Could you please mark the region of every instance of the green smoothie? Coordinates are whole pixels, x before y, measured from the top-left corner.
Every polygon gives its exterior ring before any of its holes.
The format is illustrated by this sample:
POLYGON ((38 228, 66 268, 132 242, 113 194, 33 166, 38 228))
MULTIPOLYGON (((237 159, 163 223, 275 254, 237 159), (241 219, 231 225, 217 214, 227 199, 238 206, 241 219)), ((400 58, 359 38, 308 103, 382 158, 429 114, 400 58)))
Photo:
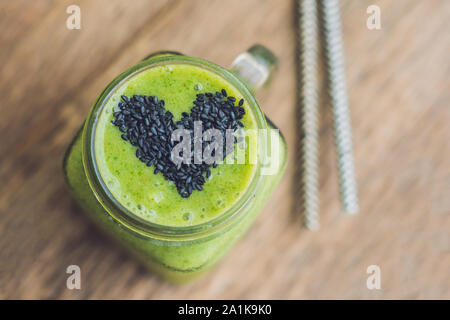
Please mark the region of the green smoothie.
MULTIPOLYGON (((240 199, 247 188, 254 174, 255 165, 250 163, 238 164, 223 164, 211 170, 211 174, 201 191, 197 191, 187 198, 182 198, 178 193, 174 184, 166 181, 162 175, 153 173, 153 166, 149 168, 135 157, 136 147, 120 138, 122 133, 112 124, 113 114, 122 95, 129 96, 137 95, 155 96, 165 101, 165 109, 174 115, 174 120, 178 120, 183 112, 189 113, 197 94, 205 92, 217 92, 225 89, 229 96, 233 96, 238 100, 243 98, 239 91, 222 78, 210 71, 187 64, 174 64, 150 68, 134 76, 121 86, 108 100, 100 116, 95 135, 95 152, 98 169, 113 196, 127 209, 152 223, 169 226, 184 226, 205 223, 224 212, 240 199)), ((242 120, 245 129, 256 129, 255 117, 245 101, 242 107, 247 111, 242 120)), ((258 148, 247 145, 246 155, 251 150, 255 153, 258 148)))
POLYGON ((244 164, 220 164, 211 170, 211 175, 204 184, 202 191, 195 190, 188 198, 182 198, 173 183, 164 179, 161 173, 154 174, 152 166, 148 167, 136 157, 136 147, 121 138, 121 132, 111 122, 122 95, 129 96, 136 94, 157 97, 165 101, 165 108, 173 114, 175 121, 185 112, 190 113, 196 94, 224 90, 238 100, 244 99, 245 114, 242 120, 245 129, 274 128, 271 123, 266 121, 250 92, 242 82, 216 65, 200 59, 178 56, 165 59, 153 57, 122 74, 111 83, 99 97, 83 129, 75 137, 65 156, 64 169, 66 180, 73 195, 89 216, 97 225, 154 271, 171 281, 183 282, 193 278, 207 270, 219 260, 246 231, 261 210, 283 174, 286 162, 286 145, 283 137, 278 133, 263 142, 268 145, 279 143, 281 147, 278 153, 271 156, 280 164, 271 175, 261 175, 261 165, 249 163, 248 158, 258 148, 252 148, 259 140, 250 138, 245 145, 247 158, 244 164), (149 228, 137 226, 129 222, 132 217, 118 214, 117 202, 149 228), (100 187, 93 179, 94 175, 104 182, 100 187))

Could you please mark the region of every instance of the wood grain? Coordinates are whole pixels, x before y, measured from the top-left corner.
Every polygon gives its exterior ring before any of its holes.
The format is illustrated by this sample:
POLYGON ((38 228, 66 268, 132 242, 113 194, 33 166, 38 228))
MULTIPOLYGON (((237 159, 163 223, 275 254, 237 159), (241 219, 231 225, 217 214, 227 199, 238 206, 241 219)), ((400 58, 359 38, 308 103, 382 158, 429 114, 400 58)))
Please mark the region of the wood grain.
POLYGON ((295 116, 296 100, 294 1, 253 0, 163 1, 77 0, 82 16, 81 30, 68 30, 65 25, 66 7, 74 1, 22 1, 0 1, 0 57, 3 62, 0 75, 1 112, 0 125, 0 298, 81 299, 106 298, 119 299, 259 298, 292 299, 319 298, 450 298, 450 58, 450 2, 445 0, 414 1, 410 0, 342 0, 343 25, 358 180, 360 187, 361 213, 353 218, 340 212, 331 124, 325 97, 321 97, 322 105, 320 166, 321 230, 314 233, 302 228, 299 212, 292 212, 293 195, 294 149, 296 145, 295 116), (96 96, 113 77, 151 52, 163 49, 175 50, 228 66, 234 56, 255 43, 265 44, 280 57, 280 67, 269 88, 257 94, 261 107, 285 134, 291 151, 288 170, 281 184, 250 231, 215 270, 196 282, 182 286, 168 284, 145 270, 91 226, 66 191, 61 170, 62 157, 72 137, 83 121, 96 96), (66 289, 66 266, 78 264, 82 271, 82 290, 66 289), (371 31, 366 28, 366 9, 372 3, 381 7, 382 29, 371 31), (373 264, 381 266, 382 290, 366 289, 366 268, 373 264))

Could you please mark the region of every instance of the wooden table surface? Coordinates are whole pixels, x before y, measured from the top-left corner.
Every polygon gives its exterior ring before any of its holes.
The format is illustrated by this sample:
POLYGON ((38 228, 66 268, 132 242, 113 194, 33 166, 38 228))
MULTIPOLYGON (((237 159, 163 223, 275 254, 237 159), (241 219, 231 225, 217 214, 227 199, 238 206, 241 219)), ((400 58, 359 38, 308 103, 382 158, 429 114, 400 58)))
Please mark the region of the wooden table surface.
POLYGON ((355 155, 360 192, 361 212, 351 218, 340 211, 337 177, 330 116, 324 94, 321 99, 320 166, 321 228, 318 232, 307 231, 302 225, 299 212, 292 212, 296 138, 295 123, 296 96, 294 2, 286 0, 188 0, 140 0, 12 1, 0 0, 0 7, 0 94, 2 98, 0 124, 0 298, 100 299, 269 298, 303 299, 311 298, 450 298, 450 0, 347 0, 341 2, 348 83, 353 125, 355 155), (61 167, 63 154, 99 92, 113 77, 151 52, 163 49, 175 50, 228 66, 236 55, 255 43, 263 43, 280 57, 280 66, 270 88, 257 94, 261 107, 285 134, 290 148, 289 165, 284 179, 249 232, 214 270, 196 282, 181 286, 168 284, 143 268, 90 225, 65 188, 61 167), (67 290, 66 285, 66 267, 72 264, 81 266, 82 290, 67 290), (66 29, 66 7, 76 3, 81 9, 81 30, 66 29), (371 3, 381 7, 381 30, 368 30, 366 9, 371 3), (381 270, 381 290, 368 290, 366 268, 377 264, 381 270))

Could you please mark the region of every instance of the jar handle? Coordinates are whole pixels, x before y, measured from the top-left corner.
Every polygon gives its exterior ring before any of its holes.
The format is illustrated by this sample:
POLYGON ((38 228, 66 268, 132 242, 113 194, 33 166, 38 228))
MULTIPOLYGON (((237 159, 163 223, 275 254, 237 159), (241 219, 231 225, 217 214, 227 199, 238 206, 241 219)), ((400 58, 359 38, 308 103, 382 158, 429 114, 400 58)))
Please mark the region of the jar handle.
POLYGON ((231 64, 231 71, 237 75, 247 86, 252 92, 254 92, 268 82, 272 73, 276 69, 278 58, 268 49, 261 45, 254 45, 246 51, 238 55, 231 64))

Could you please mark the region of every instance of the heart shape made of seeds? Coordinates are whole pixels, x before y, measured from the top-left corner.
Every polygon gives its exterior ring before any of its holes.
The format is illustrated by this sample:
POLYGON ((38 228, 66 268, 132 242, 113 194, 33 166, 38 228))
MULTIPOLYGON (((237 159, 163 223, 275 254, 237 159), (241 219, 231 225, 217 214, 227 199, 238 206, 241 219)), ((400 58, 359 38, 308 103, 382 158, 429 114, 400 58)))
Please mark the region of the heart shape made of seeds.
MULTIPOLYGON (((193 102, 190 114, 183 112, 180 121, 173 122, 173 115, 170 111, 166 110, 164 101, 155 96, 132 95, 132 97, 122 96, 118 106, 118 110, 112 115, 116 118, 111 122, 123 133, 121 137, 136 147, 136 157, 148 166, 155 165, 154 174, 161 172, 166 180, 170 180, 175 183, 178 193, 184 198, 189 197, 194 190, 203 190, 202 186, 211 173, 211 167, 217 168, 217 161, 211 164, 206 163, 203 159, 199 163, 194 161, 194 152, 190 156, 190 163, 175 163, 172 159, 171 154, 175 144, 171 139, 173 131, 177 129, 185 129, 190 132, 192 146, 194 142, 194 121, 201 121, 202 127, 206 129, 216 129, 221 132, 223 139, 222 143, 223 149, 221 161, 233 150, 227 150, 225 141, 226 131, 231 129, 234 133, 239 127, 243 127, 241 120, 245 113, 242 99, 236 104, 236 97, 228 96, 226 90, 222 88, 221 92, 213 93, 209 92, 198 94, 193 102)), ((209 144, 202 141, 202 155, 209 144)), ((236 136, 233 143, 237 142, 236 136)))

